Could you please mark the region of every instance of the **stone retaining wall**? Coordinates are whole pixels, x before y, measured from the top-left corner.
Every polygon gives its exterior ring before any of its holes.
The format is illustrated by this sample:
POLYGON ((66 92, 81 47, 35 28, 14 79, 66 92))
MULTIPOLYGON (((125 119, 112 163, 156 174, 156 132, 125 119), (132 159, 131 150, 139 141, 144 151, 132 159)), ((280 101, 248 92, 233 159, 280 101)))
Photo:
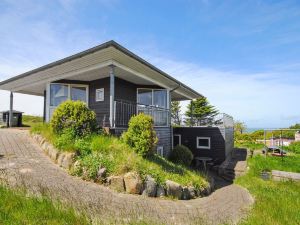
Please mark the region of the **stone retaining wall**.
MULTIPOLYGON (((192 186, 188 186, 184 187, 174 181, 168 180, 165 183, 165 185, 161 185, 157 184, 155 180, 149 175, 147 175, 145 181, 141 179, 140 175, 135 172, 129 172, 122 176, 112 176, 106 177, 106 168, 99 168, 97 175, 97 180, 104 184, 108 186, 112 189, 118 192, 125 192, 131 194, 136 194, 145 196, 150 197, 164 197, 169 196, 176 199, 185 200, 194 199, 199 197, 203 197, 209 195, 213 191, 214 187, 214 180, 210 179, 208 186, 204 188, 198 189, 192 186)), ((61 167, 69 171, 73 168, 80 166, 80 162, 76 160, 76 154, 74 153, 62 152, 58 150, 51 144, 47 142, 45 138, 35 133, 32 137, 41 147, 46 154, 50 157, 53 162, 57 164, 61 167)))

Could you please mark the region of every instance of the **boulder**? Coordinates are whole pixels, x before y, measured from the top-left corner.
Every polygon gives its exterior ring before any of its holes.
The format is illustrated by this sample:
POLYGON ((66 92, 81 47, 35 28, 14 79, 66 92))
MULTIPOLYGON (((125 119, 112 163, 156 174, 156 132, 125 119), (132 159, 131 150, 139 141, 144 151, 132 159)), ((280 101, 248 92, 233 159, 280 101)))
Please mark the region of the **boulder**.
POLYGON ((191 199, 190 193, 188 187, 183 187, 182 191, 182 195, 181 199, 183 200, 187 200, 191 199))
POLYGON ((167 195, 170 196, 175 197, 173 198, 181 199, 182 195, 182 189, 181 185, 173 181, 167 180, 166 183, 167 191, 167 195))
POLYGON ((124 180, 122 176, 110 176, 108 179, 108 183, 110 187, 111 188, 115 190, 116 191, 120 192, 124 192, 125 189, 124 184, 124 180))
POLYGON ((44 142, 42 146, 41 146, 44 152, 47 153, 48 153, 49 144, 46 142, 44 142))
POLYGON ((79 171, 81 166, 81 164, 79 160, 77 160, 73 165, 74 172, 75 171, 79 171))
POLYGON ((97 179, 101 181, 105 179, 107 171, 107 169, 103 167, 104 168, 99 168, 99 170, 97 172, 97 179))
POLYGON ((144 195, 150 197, 154 197, 156 196, 157 188, 157 184, 155 180, 151 176, 147 175, 145 181, 144 185, 144 189, 142 193, 144 195))
POLYGON ((160 185, 157 186, 156 195, 158 197, 165 197, 166 193, 164 187, 160 185))
POLYGON ((124 175, 124 180, 126 192, 132 194, 141 194, 142 189, 143 185, 142 179, 141 179, 140 175, 135 172, 129 172, 124 175))
POLYGON ((63 166, 62 165, 65 155, 66 154, 63 153, 59 154, 59 155, 57 159, 57 163, 59 166, 63 166))
POLYGON ((62 161, 61 166, 66 169, 70 169, 73 164, 75 157, 75 153, 65 153, 62 161))
POLYGON ((197 198, 197 193, 196 189, 192 186, 189 186, 188 189, 190 198, 193 199, 197 198))
POLYGON ((56 162, 57 159, 59 155, 58 151, 52 146, 51 145, 48 149, 48 153, 50 158, 54 161, 56 162))

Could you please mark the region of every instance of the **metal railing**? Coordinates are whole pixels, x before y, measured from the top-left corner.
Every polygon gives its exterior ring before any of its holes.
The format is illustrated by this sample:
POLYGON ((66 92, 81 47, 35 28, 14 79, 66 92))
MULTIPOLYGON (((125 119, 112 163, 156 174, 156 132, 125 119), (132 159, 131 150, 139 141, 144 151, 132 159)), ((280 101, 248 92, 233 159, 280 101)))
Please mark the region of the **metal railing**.
POLYGON ((114 103, 114 110, 115 114, 114 118, 115 127, 127 127, 129 121, 131 117, 137 114, 142 113, 152 116, 152 117, 154 121, 154 126, 169 126, 170 120, 170 113, 169 109, 166 109, 153 106, 140 104, 132 102, 130 102, 122 100, 115 100, 114 103))

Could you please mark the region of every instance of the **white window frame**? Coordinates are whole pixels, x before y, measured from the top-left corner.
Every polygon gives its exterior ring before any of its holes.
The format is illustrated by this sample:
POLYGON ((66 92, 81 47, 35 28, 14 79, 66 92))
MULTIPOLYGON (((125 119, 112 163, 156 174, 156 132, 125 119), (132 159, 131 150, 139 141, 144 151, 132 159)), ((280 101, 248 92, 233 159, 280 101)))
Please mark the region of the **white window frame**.
POLYGON ((59 106, 52 106, 50 105, 51 99, 50 101, 51 95, 50 91, 51 89, 51 85, 54 84, 67 85, 68 87, 68 96, 67 100, 71 100, 71 88, 74 87, 85 87, 86 89, 86 102, 85 102, 88 107, 89 107, 89 85, 83 84, 77 84, 63 83, 59 83, 53 82, 55 83, 49 83, 47 84, 46 99, 46 122, 50 122, 51 112, 52 111, 59 106))
POLYGON ((211 149, 211 138, 209 137, 197 137, 196 139, 196 143, 197 149, 211 149), (199 139, 205 140, 203 139, 208 140, 208 146, 201 146, 199 145, 199 141, 197 140, 201 140, 199 139))
MULTIPOLYGON (((179 144, 177 145, 182 145, 181 138, 181 134, 175 134, 173 135, 174 137, 177 136, 179 137, 179 144)), ((174 145, 174 140, 173 139, 173 143, 174 145)), ((174 146, 174 147, 175 147, 176 146, 174 146)))
POLYGON ((98 102, 104 101, 105 96, 104 95, 104 90, 105 92, 104 88, 99 88, 95 90, 95 101, 98 102), (100 92, 100 90, 103 94, 103 97, 102 98, 98 98, 99 96, 98 97, 98 92, 100 92))
POLYGON ((157 150, 156 148, 157 152, 157 154, 163 157, 164 155, 164 147, 162 146, 157 146, 157 150))
MULTIPOLYGON (((165 109, 170 110, 170 90, 165 88, 146 88, 148 87, 144 88, 143 87, 141 88, 137 88, 136 93, 136 99, 137 105, 141 104, 142 105, 144 104, 142 104, 138 102, 138 98, 139 90, 142 89, 151 90, 152 96, 152 101, 150 106, 152 107, 156 107, 153 105, 154 94, 154 91, 157 90, 165 90, 167 93, 167 103, 166 101, 167 105, 166 108, 157 107, 159 109, 165 109)), ((170 113, 167 118, 167 125, 164 125, 160 126, 154 125, 154 127, 168 127, 170 126, 170 122, 171 118, 170 117, 170 113)), ((138 113, 138 108, 137 106, 136 113, 138 113)))

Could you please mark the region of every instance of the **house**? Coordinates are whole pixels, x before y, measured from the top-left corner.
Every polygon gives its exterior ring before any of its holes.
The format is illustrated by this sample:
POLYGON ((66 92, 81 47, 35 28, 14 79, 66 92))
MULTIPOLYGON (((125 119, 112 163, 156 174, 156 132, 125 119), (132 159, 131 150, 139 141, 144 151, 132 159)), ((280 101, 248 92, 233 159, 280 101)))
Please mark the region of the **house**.
POLYGON ((129 120, 131 116, 141 112, 152 115, 154 120, 155 129, 159 140, 157 146, 159 153, 165 156, 169 153, 172 147, 173 131, 170 122, 170 102, 173 100, 179 101, 184 100, 189 100, 202 97, 199 93, 170 76, 112 40, 103 44, 33 70, 11 78, 0 83, 0 89, 10 91, 10 115, 13 115, 13 93, 21 93, 44 97, 44 121, 49 122, 52 114, 56 107, 62 102, 68 99, 85 101, 89 108, 95 111, 97 117, 97 121, 100 126, 107 127, 115 134, 119 134, 126 130, 129 120))

